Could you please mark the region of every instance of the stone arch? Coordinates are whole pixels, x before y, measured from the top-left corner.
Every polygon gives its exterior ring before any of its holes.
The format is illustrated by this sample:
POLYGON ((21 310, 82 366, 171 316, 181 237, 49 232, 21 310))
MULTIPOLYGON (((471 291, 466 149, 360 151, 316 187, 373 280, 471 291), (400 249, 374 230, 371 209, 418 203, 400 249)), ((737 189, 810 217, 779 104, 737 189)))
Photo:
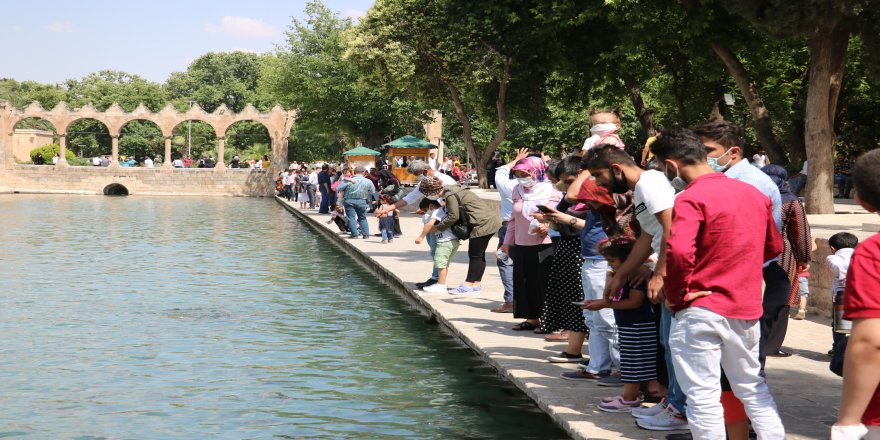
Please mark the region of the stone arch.
MULTIPOLYGON (((30 155, 33 150, 42 146, 58 142, 58 134, 57 130, 52 122, 45 118, 33 116, 26 116, 10 122, 12 128, 9 134, 11 145, 11 153, 15 161, 20 162, 29 162, 32 160, 30 155)), ((44 164, 49 163, 50 158, 44 157, 44 164)))
POLYGON ((129 195, 129 190, 124 185, 117 183, 112 183, 105 186, 102 191, 104 195, 111 196, 125 196, 129 195))
POLYGON ((119 128, 120 150, 120 154, 124 154, 128 155, 133 154, 140 160, 142 156, 149 156, 155 159, 156 154, 161 155, 164 159, 164 148, 163 141, 166 137, 158 123, 151 118, 139 117, 128 117, 125 121, 119 128), (131 145, 127 150, 125 143, 131 143, 125 141, 126 136, 132 135, 148 136, 147 141, 152 140, 156 141, 155 145, 137 145, 134 152, 131 145), (126 133, 126 129, 133 122, 137 122, 146 123, 156 128, 155 133, 146 133, 147 130, 141 130, 141 133, 126 133))
MULTIPOLYGON (((256 145, 262 143, 266 145, 266 151, 259 153, 273 157, 274 142, 271 131, 265 122, 257 119, 242 118, 238 118, 226 127, 223 136, 226 149, 225 151, 234 150, 240 154, 243 150, 241 139, 237 136, 253 136, 254 133, 237 134, 239 133, 229 133, 236 125, 243 123, 252 123, 257 124, 261 127, 265 134, 265 139, 256 139, 264 142, 251 142, 249 148, 253 148, 256 145)), ((241 159, 257 159, 253 157, 241 157, 241 159)), ((247 140, 243 143, 247 145, 247 140)), ((253 141, 252 137, 250 140, 253 141)))
POLYGON ((72 151, 76 154, 82 152, 84 156, 91 157, 98 155, 107 155, 111 153, 115 140, 113 133, 113 129, 105 120, 94 117, 91 115, 74 118, 68 121, 63 132, 58 134, 65 136, 66 149, 72 151), (100 124, 106 130, 106 134, 99 126, 95 126, 93 131, 83 131, 86 127, 80 128, 87 121, 94 121, 100 124))
MULTIPOLYGON (((217 127, 206 120, 198 118, 185 118, 177 122, 172 128, 172 135, 169 139, 179 136, 188 137, 188 122, 194 123, 193 127, 195 127, 192 138, 193 142, 192 146, 191 157, 197 162, 199 158, 199 153, 206 149, 215 151, 218 150, 218 145, 221 138, 217 133, 217 127)), ((183 147, 183 153, 187 153, 186 140, 183 147)))

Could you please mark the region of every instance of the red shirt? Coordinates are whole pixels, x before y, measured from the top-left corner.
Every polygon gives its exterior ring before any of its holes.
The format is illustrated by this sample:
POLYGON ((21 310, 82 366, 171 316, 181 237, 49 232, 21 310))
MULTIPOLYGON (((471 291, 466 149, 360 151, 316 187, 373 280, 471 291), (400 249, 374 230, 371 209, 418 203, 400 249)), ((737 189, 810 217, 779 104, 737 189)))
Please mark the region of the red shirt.
POLYGON ((666 294, 674 312, 692 306, 703 307, 727 318, 752 320, 763 316, 762 293, 763 263, 779 255, 783 246, 782 238, 774 223, 771 200, 753 186, 727 177, 722 173, 711 173, 699 177, 690 183, 675 199, 670 237, 667 243, 667 274, 665 278, 666 294), (712 294, 685 304, 683 300, 684 293, 710 290, 712 294))
MULTIPOLYGON (((847 279, 843 302, 844 308, 844 319, 880 318, 880 233, 862 242, 855 248, 847 274, 847 279)), ((876 426, 880 425, 880 387, 875 392, 862 418, 862 424, 876 426)))

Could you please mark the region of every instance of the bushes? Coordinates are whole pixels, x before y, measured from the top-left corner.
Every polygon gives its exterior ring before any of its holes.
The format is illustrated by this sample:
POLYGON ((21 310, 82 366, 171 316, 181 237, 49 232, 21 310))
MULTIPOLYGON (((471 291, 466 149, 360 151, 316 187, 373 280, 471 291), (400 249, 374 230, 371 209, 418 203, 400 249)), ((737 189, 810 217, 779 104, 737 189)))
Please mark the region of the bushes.
MULTIPOLYGON (((45 161, 46 164, 52 164, 52 159, 56 154, 60 153, 60 146, 57 144, 48 144, 31 150, 30 155, 32 162, 37 153, 40 153, 45 161)), ((68 150, 66 152, 66 158, 68 162, 69 162, 75 159, 75 155, 72 151, 68 150)))

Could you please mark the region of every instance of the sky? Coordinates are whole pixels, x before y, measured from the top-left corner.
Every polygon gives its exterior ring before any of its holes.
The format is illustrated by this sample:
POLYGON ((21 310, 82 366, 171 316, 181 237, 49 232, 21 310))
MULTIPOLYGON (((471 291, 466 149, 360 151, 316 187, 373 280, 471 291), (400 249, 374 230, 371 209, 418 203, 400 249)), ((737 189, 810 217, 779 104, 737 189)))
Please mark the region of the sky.
MULTIPOLYGON (((143 1, 121 0, 28 0, 4 2, 0 18, 0 35, 5 44, 0 45, 0 78, 12 78, 19 81, 32 80, 44 83, 59 83, 72 78, 81 78, 89 73, 107 69, 124 71, 161 84, 172 72, 185 70, 190 63, 207 52, 243 50, 262 53, 271 51, 286 40, 284 33, 291 24, 292 17, 303 19, 306 0, 157 0, 143 1)), ((322 0, 326 6, 344 17, 362 17, 375 0, 322 0)))

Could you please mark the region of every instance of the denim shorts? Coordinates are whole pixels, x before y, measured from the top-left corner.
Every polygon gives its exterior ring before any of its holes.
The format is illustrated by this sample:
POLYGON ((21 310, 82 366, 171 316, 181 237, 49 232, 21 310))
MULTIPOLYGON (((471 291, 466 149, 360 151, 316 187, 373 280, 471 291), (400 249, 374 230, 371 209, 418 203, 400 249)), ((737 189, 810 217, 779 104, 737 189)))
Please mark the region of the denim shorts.
POLYGON ((806 298, 810 296, 809 285, 809 278, 805 277, 798 277, 797 283, 798 289, 798 293, 800 297, 806 298))

